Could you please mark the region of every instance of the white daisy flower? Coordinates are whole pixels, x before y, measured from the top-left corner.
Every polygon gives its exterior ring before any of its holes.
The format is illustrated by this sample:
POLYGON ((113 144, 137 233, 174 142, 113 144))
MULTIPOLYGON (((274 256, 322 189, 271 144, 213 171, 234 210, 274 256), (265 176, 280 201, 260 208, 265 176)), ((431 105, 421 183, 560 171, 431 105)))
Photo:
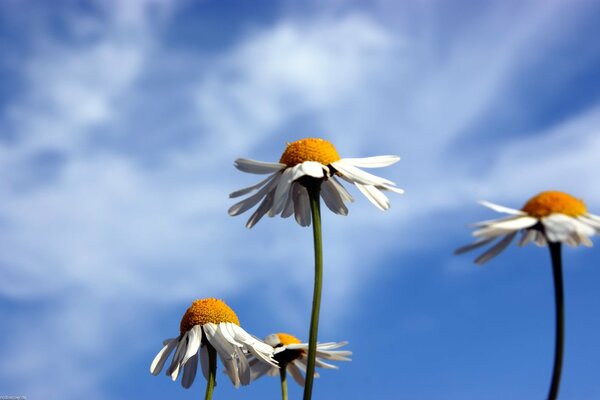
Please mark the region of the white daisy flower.
POLYGON ((533 242, 539 246, 543 246, 550 242, 562 242, 574 247, 580 245, 591 247, 592 243, 589 237, 600 233, 600 216, 589 214, 583 201, 563 192, 555 191, 547 191, 539 194, 527 201, 521 210, 509 208, 484 201, 479 203, 495 211, 511 215, 507 217, 473 224, 478 228, 472 234, 478 238, 474 243, 455 250, 455 254, 463 253, 488 244, 501 237, 502 239, 475 260, 476 264, 483 264, 501 252, 510 244, 517 234, 521 231, 520 246, 533 242))
MULTIPOLYGON (((306 371, 308 360, 307 356, 309 344, 303 343, 297 338, 291 335, 284 333, 278 333, 267 336, 264 341, 274 348, 274 357, 281 368, 285 368, 300 386, 304 386, 305 379, 303 375, 306 371)), ((346 345, 348 342, 331 342, 327 343, 317 343, 317 350, 316 366, 321 368, 338 369, 337 366, 325 362, 322 360, 347 361, 352 361, 348 356, 352 355, 352 351, 344 351, 334 350, 346 345)), ((279 368, 266 363, 254 357, 249 357, 252 379, 255 380, 266 374, 273 377, 280 374, 279 368)), ((316 372, 315 377, 320 376, 316 372)))
POLYGON ((229 210, 230 216, 236 216, 261 203, 247 222, 246 226, 251 229, 266 213, 271 217, 279 214, 285 218, 295 214, 296 221, 303 226, 310 226, 311 216, 308 192, 305 185, 311 181, 317 180, 321 182, 320 194, 328 208, 336 214, 347 215, 348 211, 345 203, 354 201, 352 197, 342 185, 338 178, 353 184, 376 206, 382 210, 387 210, 390 206, 389 200, 382 191, 392 191, 398 193, 403 193, 402 189, 397 188, 393 182, 366 172, 359 168, 376 168, 389 166, 400 160, 399 156, 380 156, 364 158, 340 158, 334 146, 326 140, 315 138, 307 138, 288 144, 278 163, 264 162, 240 158, 235 161, 235 165, 240 171, 256 174, 270 174, 267 178, 256 184, 230 194, 231 199, 257 191, 257 192, 232 206, 229 210))
POLYGON ((273 348, 249 334, 240 327, 238 318, 232 309, 219 299, 208 298, 194 301, 183 316, 180 325, 180 334, 177 338, 168 339, 163 342, 164 346, 156 356, 150 367, 150 372, 154 375, 158 375, 161 371, 171 352, 175 351, 172 361, 165 373, 171 377, 174 382, 183 369, 181 385, 185 388, 189 388, 194 381, 199 361, 204 377, 209 380, 209 360, 208 345, 213 347, 224 365, 227 374, 236 388, 241 384, 248 385, 251 381, 251 373, 247 355, 250 354, 262 362, 275 368, 277 364, 273 357, 273 348))

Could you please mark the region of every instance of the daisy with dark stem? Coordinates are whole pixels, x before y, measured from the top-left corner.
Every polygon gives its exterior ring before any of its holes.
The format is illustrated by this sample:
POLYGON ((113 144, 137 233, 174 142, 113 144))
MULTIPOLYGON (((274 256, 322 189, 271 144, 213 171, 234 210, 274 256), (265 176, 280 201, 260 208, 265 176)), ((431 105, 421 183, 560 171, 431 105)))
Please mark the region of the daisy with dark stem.
POLYGON ((592 247, 590 237, 596 234, 600 234, 600 216, 588 213, 584 202, 568 194, 557 191, 547 191, 539 194, 527 201, 521 210, 514 209, 487 202, 480 202, 495 211, 508 214, 508 217, 476 223, 473 235, 478 238, 474 243, 457 249, 455 254, 463 253, 489 244, 496 239, 501 238, 497 243, 487 250, 474 261, 478 264, 483 264, 501 252, 512 242, 516 235, 520 232, 521 236, 519 242, 520 247, 531 242, 541 246, 548 245, 550 252, 552 264, 556 304, 556 336, 554 366, 548 399, 553 400, 557 398, 559 390, 564 348, 564 296, 562 270, 561 243, 565 243, 570 246, 575 247, 581 245, 592 247))
POLYGON ((175 351, 170 365, 165 372, 175 381, 183 369, 181 385, 185 388, 189 388, 195 379, 198 363, 200 363, 203 374, 207 381, 205 399, 211 399, 216 382, 216 361, 218 353, 227 374, 236 388, 241 384, 248 385, 251 380, 251 372, 247 358, 249 354, 269 365, 277 368, 277 364, 273 357, 273 348, 249 334, 241 328, 237 315, 223 301, 211 298, 194 301, 183 316, 180 325, 180 334, 177 338, 168 339, 163 342, 164 346, 154 359, 149 370, 154 375, 158 375, 161 371, 171 353, 175 351))
POLYGON ((383 191, 403 193, 393 182, 366 172, 359 168, 377 168, 391 165, 399 161, 399 157, 390 155, 364 158, 341 158, 332 144, 326 140, 315 138, 307 138, 288 144, 278 163, 273 163, 244 159, 237 159, 234 164, 240 171, 258 174, 270 174, 267 178, 254 185, 229 194, 233 198, 256 192, 229 208, 229 214, 233 216, 238 215, 259 204, 245 226, 249 228, 255 225, 264 215, 288 217, 294 214, 297 222, 304 227, 310 225, 312 219, 315 254, 315 280, 309 337, 309 345, 304 400, 311 399, 315 364, 322 281, 322 252, 320 202, 321 197, 328 208, 336 214, 347 215, 348 211, 346 204, 353 201, 352 197, 342 185, 339 179, 355 185, 373 204, 382 210, 386 210, 391 206, 383 191))
MULTIPOLYGON (((280 375, 281 385, 282 400, 287 400, 287 371, 300 386, 304 387, 305 383, 305 379, 302 373, 306 371, 307 367, 307 359, 308 343, 303 343, 297 338, 289 334, 283 333, 278 333, 267 336, 264 341, 274 348, 274 357, 278 364, 278 368, 271 365, 251 356, 249 362, 252 374, 252 380, 255 380, 265 375, 273 376, 280 375)), ((344 346, 349 342, 330 342, 328 343, 318 343, 315 363, 318 368, 339 369, 335 365, 327 363, 322 360, 343 361, 351 361, 349 357, 353 353, 350 351, 336 349, 344 346)), ((319 377, 319 374, 315 372, 313 377, 319 377)))

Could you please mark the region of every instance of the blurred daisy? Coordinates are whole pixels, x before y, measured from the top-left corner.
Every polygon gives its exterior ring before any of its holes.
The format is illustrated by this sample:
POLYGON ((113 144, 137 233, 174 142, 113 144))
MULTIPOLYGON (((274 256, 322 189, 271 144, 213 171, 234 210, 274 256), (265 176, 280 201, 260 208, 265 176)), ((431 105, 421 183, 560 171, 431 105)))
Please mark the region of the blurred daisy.
POLYGON ((364 158, 340 158, 333 144, 325 140, 316 138, 307 138, 288 144, 278 163, 264 162, 240 158, 235 161, 235 165, 240 171, 256 174, 270 174, 267 178, 256 184, 230 194, 231 199, 257 191, 257 192, 232 206, 228 211, 231 216, 242 214, 260 202, 258 207, 247 222, 246 226, 251 229, 266 213, 271 217, 280 214, 284 219, 294 214, 297 222, 304 227, 311 224, 311 213, 308 194, 305 185, 308 181, 315 180, 322 182, 320 194, 327 207, 336 214, 347 215, 348 211, 345 203, 354 201, 352 197, 342 185, 338 178, 355 185, 373 204, 382 210, 387 210, 391 203, 382 191, 392 191, 398 193, 403 193, 402 189, 397 188, 393 182, 366 172, 359 168, 376 168, 389 166, 399 161, 399 157, 390 155, 364 158))
MULTIPOLYGON (((303 343, 294 336, 284 333, 278 333, 267 336, 264 341, 273 347, 274 351, 274 357, 280 367, 285 368, 299 385, 304 386, 305 380, 302 373, 306 371, 307 361, 308 343, 303 343)), ((352 361, 348 357, 353 353, 350 351, 340 351, 335 349, 345 346, 348 342, 331 342, 327 343, 317 343, 317 350, 316 366, 321 368, 338 369, 337 366, 325 362, 322 360, 343 361, 352 361)), ((273 376, 280 374, 280 369, 253 357, 250 357, 250 366, 252 374, 252 380, 257 379, 266 374, 273 376)), ((315 377, 320 376, 316 372, 315 377)))
POLYGON ((150 367, 150 371, 154 376, 160 373, 171 352, 175 351, 170 365, 165 372, 175 381, 183 369, 181 385, 185 388, 189 388, 194 381, 199 361, 204 377, 209 381, 211 351, 215 357, 213 365, 216 369, 216 361, 215 350, 223 364, 225 370, 235 387, 249 384, 251 380, 251 373, 247 357, 249 353, 265 364, 276 368, 277 365, 272 356, 274 351, 272 347, 257 339, 241 328, 237 317, 233 310, 220 300, 212 298, 195 300, 185 313, 180 324, 180 334, 177 338, 168 339, 163 342, 164 346, 156 356, 150 367))
POLYGON ((455 254, 466 252, 491 243, 498 238, 502 238, 496 244, 486 251, 474 261, 478 264, 482 264, 494 257, 506 248, 520 231, 522 233, 519 242, 520 246, 533 242, 542 247, 549 242, 553 243, 560 242, 572 246, 584 245, 590 247, 592 243, 589 237, 600 233, 600 216, 589 214, 583 201, 563 192, 555 191, 547 191, 539 194, 527 201, 521 210, 514 209, 483 201, 481 204, 495 211, 511 215, 507 217, 494 220, 485 221, 474 224, 477 228, 472 234, 479 239, 471 244, 457 249, 455 254))

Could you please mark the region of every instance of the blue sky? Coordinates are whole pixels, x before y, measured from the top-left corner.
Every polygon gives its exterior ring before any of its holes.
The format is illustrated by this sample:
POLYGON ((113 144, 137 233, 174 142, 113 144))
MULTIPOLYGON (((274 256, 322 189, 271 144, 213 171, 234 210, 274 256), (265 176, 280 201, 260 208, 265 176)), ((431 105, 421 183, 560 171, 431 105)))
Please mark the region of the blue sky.
MULTIPOLYGON (((331 140, 344 158, 397 153, 403 160, 380 173, 407 191, 403 196, 392 195, 392 209, 381 213, 357 192, 348 217, 324 214, 325 279, 320 340, 349 340, 354 359, 336 371, 325 371, 315 384, 315 398, 482 399, 528 399, 545 397, 552 364, 554 308, 549 256, 544 248, 514 246, 482 268, 471 263, 475 255, 452 256, 453 249, 471 241, 468 223, 496 216, 476 203, 479 198, 518 208, 531 196, 549 188, 566 191, 584 199, 592 213, 600 214, 599 156, 600 150, 600 6, 595 1, 359 1, 255 2, 233 1, 161 1, 43 2, 7 0, 0 3, 0 307, 4 328, 0 332, 0 393, 51 399, 199 398, 205 387, 200 379, 188 391, 164 376, 152 377, 147 370, 163 339, 177 335, 180 317, 194 298, 222 297, 237 313, 244 328, 259 337, 284 330, 306 340, 313 275, 311 231, 279 218, 263 220, 251 230, 244 228, 245 217, 228 217, 229 192, 254 183, 254 178, 233 169, 233 159, 243 157, 276 161, 289 140, 317 136, 331 140)), ((567 330, 562 399, 600 399, 600 346, 599 257, 597 237, 595 247, 564 250, 567 330)), ((278 398, 278 380, 265 378, 236 391, 222 375, 214 398, 278 398)))

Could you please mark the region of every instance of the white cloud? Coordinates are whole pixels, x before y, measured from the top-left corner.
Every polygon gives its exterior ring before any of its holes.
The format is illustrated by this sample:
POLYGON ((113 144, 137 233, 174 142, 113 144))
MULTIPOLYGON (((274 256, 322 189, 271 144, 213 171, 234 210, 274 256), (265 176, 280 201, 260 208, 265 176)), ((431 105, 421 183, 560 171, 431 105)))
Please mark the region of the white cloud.
MULTIPOLYGON (((232 220, 226 214, 228 192, 251 182, 253 178, 233 171, 232 157, 271 154, 274 160, 283 145, 281 130, 300 118, 327 133, 345 156, 363 156, 386 152, 407 156, 398 166, 381 172, 409 190, 405 197, 394 197, 392 211, 380 213, 358 194, 347 218, 325 215, 326 297, 324 305, 323 329, 334 332, 335 321, 347 317, 357 293, 378 277, 378 261, 388 253, 431 244, 421 239, 436 229, 433 215, 466 207, 482 193, 492 200, 517 198, 546 176, 558 176, 561 183, 598 201, 599 196, 581 177, 592 181, 598 145, 598 112, 594 110, 535 138, 518 138, 493 148, 483 148, 493 166, 474 175, 464 154, 448 152, 465 129, 485 109, 497 101, 503 83, 514 74, 515 60, 523 60, 557 13, 525 14, 490 59, 490 45, 499 21, 472 41, 454 48, 446 59, 407 33, 398 34, 367 15, 351 14, 341 18, 325 17, 312 21, 289 18, 247 35, 202 72, 184 70, 177 91, 193 90, 197 109, 172 116, 204 129, 188 144, 161 156, 156 165, 145 165, 128 153, 109 148, 93 148, 97 135, 142 135, 135 116, 126 114, 128 101, 142 101, 146 93, 138 84, 155 59, 168 58, 173 50, 159 46, 155 24, 171 14, 166 2, 158 16, 153 11, 159 3, 129 2, 119 7, 106 7, 107 27, 86 20, 76 28, 84 35, 99 34, 91 46, 80 47, 63 43, 42 43, 25 70, 30 86, 12 105, 12 119, 20 140, 0 147, 1 193, 2 197, 0 239, 7 250, 2 253, 0 292, 15 301, 53 301, 53 312, 42 309, 35 315, 13 317, 14 334, 6 346, 8 357, 20 360, 2 374, 31 389, 29 396, 48 394, 58 383, 73 399, 92 392, 103 398, 100 383, 114 368, 104 354, 136 339, 133 324, 139 329, 152 323, 147 308, 186 303, 200 293, 235 297, 251 296, 257 291, 284 297, 283 301, 264 300, 265 308, 286 324, 301 329, 304 320, 289 316, 309 303, 312 274, 310 230, 297 228, 292 221, 266 220, 249 232, 243 228, 244 216, 232 220), (31 157, 50 148, 64 155, 54 179, 16 188, 29 172, 31 157), (23 346, 27 343, 53 343, 49 346, 23 346), (515 188, 509 196, 502 192, 508 185, 515 188), (131 133, 118 129, 123 125, 133 127, 131 133), (99 367, 91 373, 86 366, 91 363, 99 367), (35 318, 38 329, 31 331, 31 320, 35 318)), ((465 42, 478 32, 466 32, 465 42)))

